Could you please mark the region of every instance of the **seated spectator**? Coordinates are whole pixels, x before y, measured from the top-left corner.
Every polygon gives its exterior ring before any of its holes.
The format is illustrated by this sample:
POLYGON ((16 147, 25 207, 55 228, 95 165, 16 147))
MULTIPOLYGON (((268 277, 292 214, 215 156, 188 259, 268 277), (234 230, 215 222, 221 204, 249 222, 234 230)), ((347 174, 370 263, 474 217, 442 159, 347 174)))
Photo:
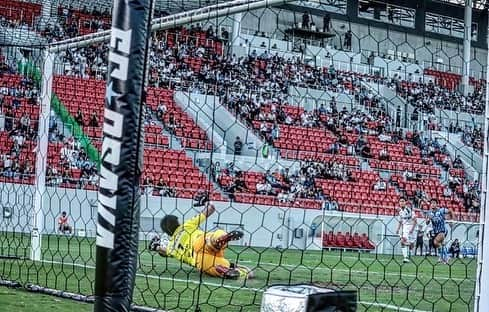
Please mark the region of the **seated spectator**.
POLYGON ((272 195, 272 186, 266 181, 265 181, 260 183, 260 182, 256 184, 256 193, 259 194, 268 195, 272 195))
POLYGON ((175 135, 176 133, 177 123, 176 125, 175 116, 172 114, 174 113, 170 113, 168 121, 169 122, 164 124, 165 128, 170 134, 175 135))
POLYGON ((14 135, 13 134, 12 139, 14 142, 14 146, 16 146, 16 150, 17 148, 19 152, 22 148, 25 142, 25 138, 21 131, 16 131, 14 135))
POLYGON ((13 162, 10 155, 6 154, 4 155, 3 156, 3 175, 6 177, 13 177, 12 167, 13 163, 13 162))
POLYGON ((455 168, 464 169, 463 163, 461 159, 460 155, 457 155, 454 161, 453 162, 453 167, 455 168))
POLYGON ((413 146, 410 144, 406 144, 404 148, 404 155, 409 156, 413 156, 413 146))
POLYGON ((388 161, 390 160, 390 158, 388 150, 385 146, 384 148, 382 148, 379 152, 379 160, 383 160, 388 161))
POLYGON ((78 110, 75 116, 75 120, 79 125, 83 127, 84 125, 84 119, 81 109, 78 109, 78 110))
POLYGON ((232 184, 225 189, 225 191, 229 193, 230 194, 228 194, 231 200, 234 200, 234 193, 237 192, 242 192, 247 191, 249 190, 244 179, 243 174, 241 171, 236 171, 235 179, 234 180, 232 184))
POLYGON ((452 243, 449 249, 449 253, 451 254, 452 258, 454 258, 455 259, 460 257, 460 244, 458 239, 455 239, 452 243))
POLYGON ((338 154, 340 149, 340 147, 338 143, 339 142, 334 142, 336 143, 332 143, 326 152, 329 153, 334 154, 338 154))
POLYGON ((29 116, 27 114, 23 114, 21 118, 20 119, 20 131, 24 132, 28 131, 31 122, 29 116))
POLYGON ((450 187, 445 187, 443 192, 443 196, 446 197, 451 197, 453 193, 450 187))
POLYGON ((392 142, 392 136, 388 135, 384 133, 381 133, 378 137, 379 141, 384 142, 392 142))
POLYGON ((278 122, 275 122, 271 130, 271 134, 272 140, 276 140, 279 139, 280 133, 280 129, 277 123, 278 122))
POLYGON ((295 199, 296 192, 288 192, 281 190, 277 195, 277 200, 282 203, 291 202, 293 202, 295 199))
POLYGON ((176 193, 174 189, 170 187, 164 182, 162 178, 161 177, 158 181, 158 182, 155 187, 155 189, 160 196, 167 197, 172 197, 176 196, 176 193))
POLYGON ((241 155, 243 146, 243 142, 241 140, 239 136, 237 136, 235 141, 234 144, 234 154, 237 155, 241 155))
POLYGON ((153 180, 151 177, 147 176, 146 176, 143 182, 143 184, 142 186, 144 194, 148 195, 152 195, 154 188, 153 180))
POLYGON ((211 163, 210 170, 210 174, 213 181, 217 183, 220 183, 221 173, 221 167, 220 162, 214 162, 216 163, 211 163))
POLYGON ((268 127, 267 123, 264 121, 262 121, 260 125, 260 126, 259 130, 262 137, 265 138, 266 138, 269 133, 270 133, 270 129, 268 127))
POLYGON ((456 190, 462 183, 461 179, 458 177, 450 176, 449 174, 448 181, 448 186, 452 191, 456 191, 456 190))
POLYGON ((370 151, 370 147, 368 146, 368 142, 366 138, 362 135, 360 135, 355 145, 355 149, 357 153, 358 154, 363 157, 367 157, 367 158, 371 157, 370 151))
POLYGON ((334 200, 333 200, 328 196, 326 196, 323 202, 323 209, 330 211, 334 211, 338 210, 338 203, 334 200))
POLYGON ((415 180, 415 176, 413 172, 408 170, 405 170, 403 174, 403 176, 406 182, 407 181, 413 181, 415 180))
POLYGON ((451 160, 449 156, 447 155, 446 155, 443 160, 441 164, 441 165, 444 169, 448 171, 450 169, 451 165, 451 160))
POLYGON ((58 220, 58 231, 63 234, 69 233, 67 234, 72 234, 72 227, 69 225, 68 218, 66 211, 63 211, 61 215, 58 220))
POLYGON ((280 183, 276 177, 272 174, 271 174, 269 170, 268 170, 265 175, 265 182, 271 185, 271 187, 275 188, 286 189, 286 187, 280 183))
POLYGON ((373 189, 375 191, 383 191, 387 190, 387 183, 382 179, 380 179, 374 184, 373 189))
POLYGON ((96 112, 93 112, 90 119, 89 124, 88 126, 91 127, 99 127, 99 124, 98 117, 96 112))
POLYGON ((157 115, 158 119, 162 120, 167 111, 167 106, 163 103, 165 102, 162 102, 158 105, 157 110, 157 115))
POLYGON ((365 145, 362 149, 360 153, 361 156, 365 158, 370 158, 372 157, 370 147, 367 145, 365 145))

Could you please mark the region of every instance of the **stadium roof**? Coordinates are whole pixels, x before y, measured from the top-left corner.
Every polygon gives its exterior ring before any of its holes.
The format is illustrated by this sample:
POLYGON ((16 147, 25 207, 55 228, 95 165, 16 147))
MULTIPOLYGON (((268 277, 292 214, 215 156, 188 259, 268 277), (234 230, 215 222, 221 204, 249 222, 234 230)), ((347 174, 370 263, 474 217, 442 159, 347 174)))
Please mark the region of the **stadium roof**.
MULTIPOLYGON (((488 1, 486 0, 473 0, 473 7, 477 9, 484 10, 482 9, 488 8, 488 1)), ((463 6, 465 6, 465 0, 436 0, 439 1, 447 2, 463 6)))
MULTIPOLYGON (((155 0, 155 4, 157 11, 164 12, 168 14, 178 13, 184 11, 215 4, 228 2, 231 0, 155 0)), ((81 6, 85 5, 91 7, 96 7, 103 10, 104 8, 110 9, 112 6, 112 0, 90 0, 88 1, 72 1, 72 4, 78 3, 81 6)), ((473 7, 480 10, 489 8, 488 7, 489 0, 473 0, 473 7)), ((461 6, 465 6, 465 0, 432 0, 435 2, 446 2, 461 6)), ((312 2, 318 4, 325 4, 327 5, 336 2, 336 0, 309 0, 312 2)), ((384 2, 387 0, 374 0, 377 1, 384 2)), ((418 2, 422 2, 424 0, 417 0, 418 2)))
MULTIPOLYGON (((156 10, 164 12, 171 14, 207 6, 215 4, 222 3, 230 1, 231 0, 155 0, 155 4, 156 10)), ((90 7, 95 7, 98 9, 111 9, 113 0, 90 0, 92 1, 81 2, 77 3, 72 1, 72 5, 77 6, 76 3, 81 7, 85 6, 90 7)))

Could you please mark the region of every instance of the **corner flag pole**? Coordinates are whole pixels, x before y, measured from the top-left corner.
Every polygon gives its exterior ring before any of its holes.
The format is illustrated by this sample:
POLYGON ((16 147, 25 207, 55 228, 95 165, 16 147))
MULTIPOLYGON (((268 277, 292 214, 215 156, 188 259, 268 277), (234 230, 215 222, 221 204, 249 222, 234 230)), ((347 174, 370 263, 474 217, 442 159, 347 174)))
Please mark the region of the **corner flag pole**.
POLYGON ((137 261, 140 203, 140 187, 139 183, 143 164, 143 127, 142 120, 144 85, 150 36, 152 0, 115 0, 113 6, 111 36, 110 35, 108 73, 105 106, 98 201, 97 232, 96 245, 95 312, 130 312, 137 267, 137 261))

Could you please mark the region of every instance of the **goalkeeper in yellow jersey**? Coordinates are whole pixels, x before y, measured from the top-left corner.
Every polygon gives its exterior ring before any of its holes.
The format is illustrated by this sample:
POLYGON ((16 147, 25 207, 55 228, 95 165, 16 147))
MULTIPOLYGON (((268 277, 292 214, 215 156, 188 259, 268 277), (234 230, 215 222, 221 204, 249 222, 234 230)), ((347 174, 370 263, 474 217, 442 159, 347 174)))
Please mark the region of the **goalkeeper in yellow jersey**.
POLYGON ((253 272, 244 266, 238 266, 231 263, 223 256, 228 242, 241 239, 244 233, 240 231, 234 231, 227 233, 220 229, 213 231, 204 232, 199 227, 207 218, 215 212, 215 207, 207 201, 203 204, 205 207, 202 212, 181 224, 176 216, 172 215, 165 216, 161 221, 161 229, 171 238, 165 242, 158 237, 154 237, 150 244, 150 250, 157 251, 162 257, 172 257, 182 262, 192 266, 205 273, 211 276, 229 279, 248 278, 253 278, 253 272))

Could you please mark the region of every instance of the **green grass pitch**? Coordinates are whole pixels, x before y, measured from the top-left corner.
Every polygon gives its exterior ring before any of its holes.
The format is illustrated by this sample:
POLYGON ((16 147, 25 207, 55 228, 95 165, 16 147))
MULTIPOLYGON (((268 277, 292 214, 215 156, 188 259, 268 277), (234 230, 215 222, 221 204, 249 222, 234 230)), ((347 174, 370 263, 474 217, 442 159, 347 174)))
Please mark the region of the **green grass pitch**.
MULTIPOLYGON (((475 259, 457 259, 452 261, 450 266, 438 264, 436 257, 412 257, 413 263, 403 265, 400 256, 377 255, 373 253, 330 251, 307 251, 236 247, 230 246, 226 254, 229 259, 253 268, 256 276, 254 280, 242 281, 223 280, 202 275, 197 271, 172 259, 162 258, 146 250, 146 242, 141 242, 138 258, 139 267, 133 301, 137 304, 174 311, 193 311, 197 305, 204 311, 259 311, 263 290, 273 284, 311 282, 322 285, 358 290, 359 311, 467 311, 473 308, 476 263, 475 259)), ((33 283, 43 286, 92 296, 94 287, 95 244, 93 239, 52 235, 42 237, 43 262, 0 259, 0 278, 26 283, 33 283)), ((40 307, 39 311, 47 311, 41 307, 55 307, 57 312, 80 311, 89 311, 93 306, 0 287, 0 307, 10 307, 6 311, 22 311, 21 302, 28 301, 32 303, 25 311, 37 311, 33 307, 40 307)), ((30 237, 9 233, 0 233, 0 254, 29 257, 30 237)))

